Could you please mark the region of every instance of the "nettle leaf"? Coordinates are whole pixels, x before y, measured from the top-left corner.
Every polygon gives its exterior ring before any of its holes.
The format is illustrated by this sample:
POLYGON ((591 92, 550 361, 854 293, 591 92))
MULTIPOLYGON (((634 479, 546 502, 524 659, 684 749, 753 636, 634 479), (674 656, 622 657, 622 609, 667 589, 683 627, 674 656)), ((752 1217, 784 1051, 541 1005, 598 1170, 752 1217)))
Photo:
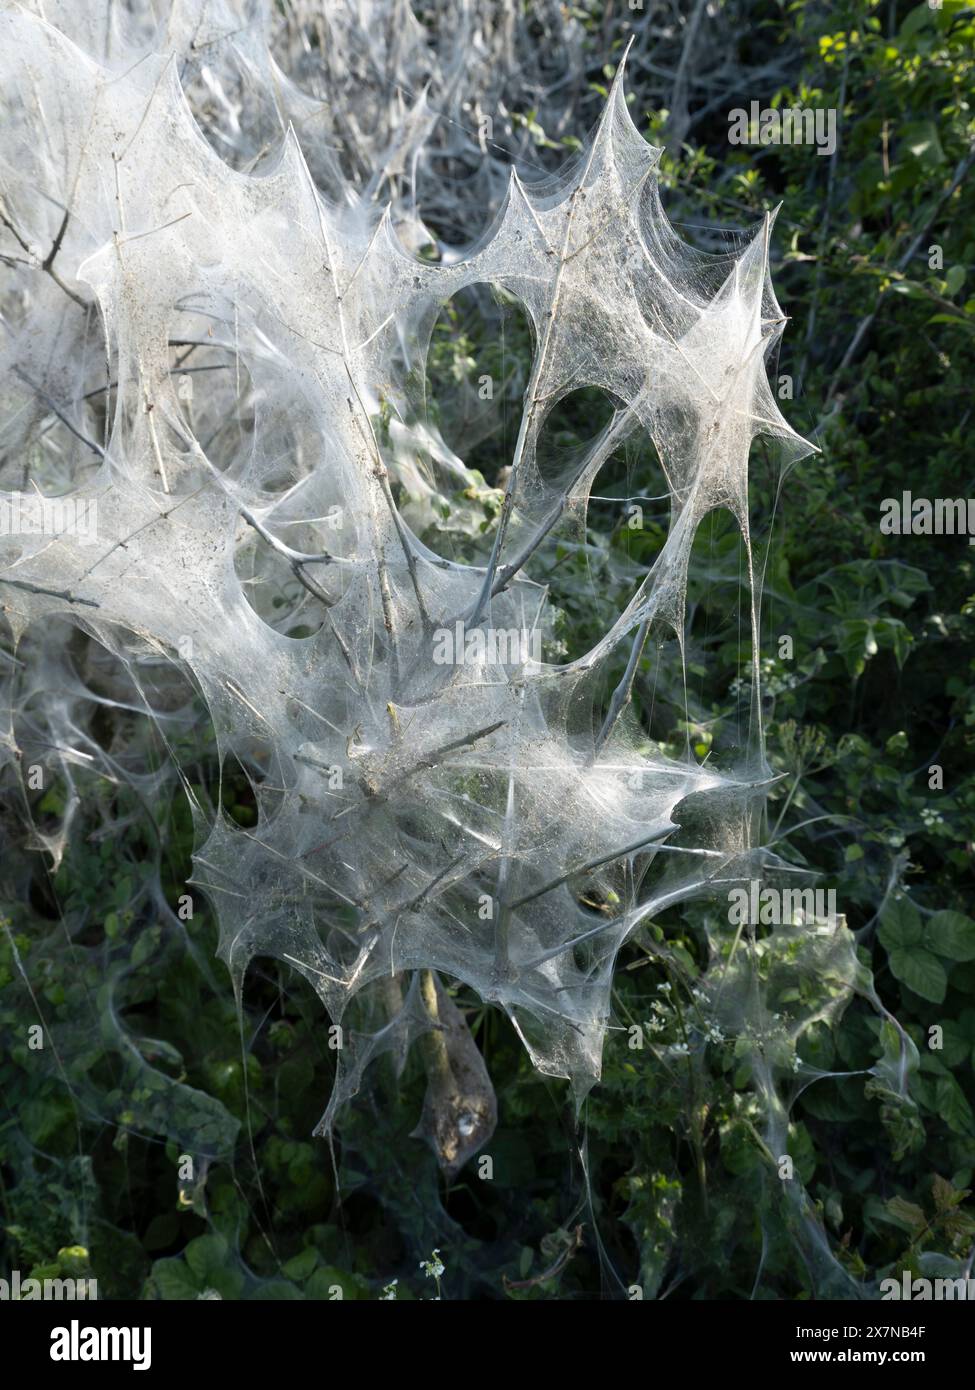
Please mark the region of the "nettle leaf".
POLYGON ((885 1211, 887 1216, 896 1224, 914 1235, 922 1231, 927 1223, 927 1219, 922 1208, 916 1204, 909 1201, 901 1196, 895 1196, 886 1202, 885 1211))
POLYGON ((940 960, 925 948, 911 947, 897 947, 889 952, 890 969, 896 978, 921 997, 935 1003, 943 1002, 947 987, 947 974, 940 960))
POLYGON ((969 1189, 958 1189, 948 1180, 935 1173, 932 1183, 932 1195, 936 1207, 939 1212, 947 1211, 961 1204, 971 1194, 969 1189))
POLYGON ((925 942, 938 955, 960 962, 975 960, 975 920, 959 912, 944 909, 934 914, 926 923, 925 942))

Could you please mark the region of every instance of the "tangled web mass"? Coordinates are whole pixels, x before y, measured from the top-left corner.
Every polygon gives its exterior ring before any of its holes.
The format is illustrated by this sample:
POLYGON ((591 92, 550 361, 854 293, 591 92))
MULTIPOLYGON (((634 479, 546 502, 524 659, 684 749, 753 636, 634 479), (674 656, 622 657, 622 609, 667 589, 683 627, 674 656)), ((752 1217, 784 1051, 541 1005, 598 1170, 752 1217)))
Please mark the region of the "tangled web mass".
MULTIPOLYGON (((259 24, 238 25, 233 7, 175 4, 167 20, 113 36, 16 5, 2 13, 4 315, 2 413, 3 492, 97 503, 97 526, 0 536, 0 597, 15 640, 72 622, 118 656, 137 685, 163 660, 188 671, 211 713, 222 760, 237 759, 252 778, 259 816, 250 830, 198 806, 194 877, 219 914, 221 952, 239 989, 254 956, 274 956, 304 973, 335 1021, 371 985, 385 1008, 342 1049, 325 1131, 377 1051, 404 1048, 452 1007, 406 972, 441 972, 506 1010, 537 1067, 585 1091, 598 1078, 619 948, 662 909, 776 867, 758 843, 768 773, 760 724, 757 616, 748 505, 748 458, 756 435, 774 439, 789 461, 810 452, 778 412, 764 367, 784 324, 769 281, 770 217, 734 255, 703 255, 677 237, 659 203, 653 149, 630 122, 620 69, 591 138, 557 177, 510 178, 493 223, 474 246, 421 256, 416 206, 381 194, 388 169, 404 170, 429 126, 422 96, 371 181, 347 177, 326 144, 301 137, 324 104, 302 94, 270 59, 259 24), (490 286, 522 304, 533 329, 533 360, 499 514, 479 563, 461 563, 421 524, 433 499, 457 494, 471 475, 430 429, 424 387, 431 332, 444 302, 473 285, 490 286), (742 529, 751 593, 752 706, 747 742, 733 770, 647 750, 629 708, 634 672, 657 644, 683 642, 688 564, 701 520, 726 507, 742 529), (671 516, 667 538, 608 631, 578 659, 546 662, 547 592, 532 566, 564 538, 584 537, 590 491, 613 452, 636 435, 651 438, 666 479, 671 516), (287 132, 235 163, 207 141, 186 98, 190 82, 210 83, 219 58, 288 116, 287 132), (537 449, 552 408, 580 387, 598 387, 615 402, 611 420, 587 448, 554 466, 537 449), (286 624, 267 597, 290 584, 303 625, 286 624)), ((834 922, 815 941, 810 967, 847 985, 856 977, 851 936, 834 922)), ((71 749, 70 706, 64 704, 58 756, 70 782, 85 752, 71 749)), ((11 722, 1 748, 10 763, 22 757, 11 722)), ((45 847, 60 854, 64 827, 45 847)))

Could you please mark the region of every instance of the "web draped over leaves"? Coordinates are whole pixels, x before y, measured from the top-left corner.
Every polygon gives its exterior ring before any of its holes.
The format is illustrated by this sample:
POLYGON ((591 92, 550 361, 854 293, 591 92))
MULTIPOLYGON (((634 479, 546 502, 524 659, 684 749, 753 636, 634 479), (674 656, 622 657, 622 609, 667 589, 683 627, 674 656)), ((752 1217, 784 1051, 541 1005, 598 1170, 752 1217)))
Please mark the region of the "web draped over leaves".
MULTIPOLYGON (((5 322, 2 401, 3 497, 34 484, 49 497, 97 502, 97 536, 21 532, 0 537, 0 599, 15 642, 29 639, 47 654, 31 669, 56 673, 67 621, 120 658, 141 693, 166 662, 185 672, 205 702, 225 765, 236 759, 251 776, 258 815, 249 829, 207 812, 188 785, 197 828, 193 881, 219 916, 220 950, 239 994, 252 959, 272 956, 303 973, 336 1023, 360 994, 395 1003, 351 1028, 322 1128, 327 1132, 378 1052, 402 1049, 433 1025, 407 972, 439 971, 507 1012, 538 1069, 571 1081, 580 1099, 599 1077, 618 952, 664 909, 700 896, 726 903, 730 886, 794 871, 760 843, 770 769, 764 757, 759 670, 759 584, 749 519, 749 451, 760 436, 790 465, 812 451, 780 414, 765 371, 785 324, 768 277, 773 215, 727 255, 700 254, 674 232, 658 198, 655 150, 632 125, 621 64, 596 129, 566 167, 543 180, 510 172, 496 215, 477 243, 430 260, 421 255, 416 210, 379 177, 355 181, 306 128, 319 106, 284 79, 253 26, 222 43, 253 93, 276 87, 281 134, 236 162, 203 137, 185 93, 191 81, 206 83, 198 6, 175 4, 168 22, 106 47, 69 18, 62 29, 19 6, 3 12, 5 322), (423 392, 431 333, 442 304, 469 286, 490 286, 524 307, 534 351, 497 519, 477 562, 463 562, 419 524, 420 504, 472 475, 431 447, 423 392), (701 522, 720 507, 734 515, 742 535, 750 600, 743 635, 753 663, 741 746, 727 766, 663 752, 643 738, 630 701, 635 672, 657 647, 683 653, 689 564, 701 522), (612 454, 632 438, 650 438, 666 481, 670 528, 621 611, 591 649, 571 660, 547 659, 552 620, 537 557, 586 534, 588 499, 612 454), (588 445, 553 467, 538 451, 546 420, 561 400, 583 387, 598 387, 614 403, 610 420, 588 445), (289 627, 270 600, 285 582, 296 592, 289 627)), ((753 1033, 771 1153, 783 1152, 788 1113, 775 1088, 804 1027, 835 1014, 864 982, 849 931, 837 920, 813 928, 798 922, 725 950, 717 927, 699 993, 711 1027, 753 1033), (774 1025, 779 977, 801 947, 803 971, 827 985, 808 1013, 774 1025)), ((14 717, 34 692, 47 699, 54 760, 70 784, 99 752, 76 734, 71 691, 60 676, 56 697, 10 657, 4 757, 24 762, 14 717)), ((61 826, 37 841, 58 859, 70 840, 72 798, 61 826)), ((235 11, 210 6, 205 23, 230 35, 235 11)), ((419 144, 429 114, 419 99, 408 136, 419 144)), ((407 137, 383 167, 410 161, 407 137)))

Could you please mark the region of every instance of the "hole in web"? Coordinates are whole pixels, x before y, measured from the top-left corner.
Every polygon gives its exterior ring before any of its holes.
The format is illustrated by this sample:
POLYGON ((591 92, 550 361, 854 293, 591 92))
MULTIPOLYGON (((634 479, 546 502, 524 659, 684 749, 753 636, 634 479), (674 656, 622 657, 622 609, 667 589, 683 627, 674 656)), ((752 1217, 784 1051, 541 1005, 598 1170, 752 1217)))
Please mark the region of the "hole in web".
POLYGON ((520 423, 523 397, 531 367, 533 347, 530 321, 517 299, 498 288, 480 283, 463 288, 443 306, 434 324, 428 353, 425 387, 428 423, 439 429, 447 447, 460 456, 468 468, 478 470, 488 487, 502 487, 520 423))
POLYGON ((249 453, 255 426, 255 400, 250 375, 241 356, 227 345, 202 339, 197 342, 187 341, 176 333, 170 343, 170 374, 182 419, 213 467, 223 472, 249 453))
POLYGON ((547 493, 561 494, 572 484, 600 435, 613 418, 617 404, 603 389, 593 386, 585 386, 574 390, 561 397, 546 415, 540 431, 536 448, 536 471, 547 493))
POLYGON ((267 740, 251 735, 235 738, 232 749, 225 754, 221 766, 219 793, 221 810, 232 826, 254 829, 258 824, 270 821, 284 802, 290 779, 286 775, 275 747, 267 740))
MULTIPOLYGON (((251 378, 250 363, 259 359, 251 330, 236 323, 234 305, 202 295, 181 301, 170 324, 168 337, 170 398, 179 416, 180 450, 185 451, 192 436, 213 468, 221 472, 248 464, 255 447, 258 392, 251 378)), ((192 468, 191 486, 196 486, 206 478, 206 470, 197 463, 192 468)))
POLYGON ((568 393, 550 411, 541 428, 535 458, 524 465, 505 542, 501 565, 528 557, 519 573, 548 587, 552 629, 546 640, 545 659, 556 663, 579 658, 597 642, 626 600, 606 599, 606 554, 601 547, 596 555, 587 540, 585 495, 567 501, 566 494, 583 476, 617 408, 612 398, 600 388, 587 387, 568 393), (593 557, 598 560, 599 574, 592 573, 593 557))
MULTIPOLYGON (((185 452, 194 439, 212 467, 286 508, 286 520, 324 518, 332 530, 345 498, 334 493, 338 470, 328 465, 332 438, 302 389, 301 379, 269 349, 266 330, 277 326, 255 321, 252 307, 203 293, 183 298, 169 323, 169 406, 173 411, 178 450, 185 452)), ((206 479, 207 471, 198 461, 193 463, 192 487, 206 479)))
MULTIPOLYGON (((327 572, 333 567, 318 564, 304 567, 315 592, 311 592, 300 581, 288 559, 249 526, 234 553, 234 568, 248 604, 261 620, 276 631, 295 640, 313 636, 322 628, 329 605, 320 594, 334 601, 340 596, 332 590, 332 579, 327 572)), ((294 535, 292 530, 288 543, 293 545, 294 535)))
POLYGON ((656 445, 647 433, 640 431, 622 443, 600 467, 593 481, 588 499, 587 528, 611 535, 614 548, 644 574, 659 552, 670 526, 671 497, 656 445))
MULTIPOLYGON (((287 1067, 302 1078, 303 1084, 289 1088, 289 1095, 281 1094, 281 1112, 295 1135, 310 1136, 318 1120, 334 1076, 336 1055, 332 1019, 322 1001, 304 975, 289 964, 258 955, 249 965, 242 983, 242 1000, 246 1017, 261 1021, 249 1038, 250 1050, 262 1066, 287 1067)), ((297 1166, 305 1170, 301 1174, 302 1185, 312 1176, 305 1161, 310 1155, 314 1160, 310 1168, 317 1174, 329 1174, 331 1162, 326 1145, 311 1145, 302 1151, 297 1166)))
MULTIPOLYGON (((113 650, 96 637, 64 622, 56 625, 64 633, 63 646, 77 679, 91 692, 92 700, 100 703, 101 711, 92 716, 106 728, 122 726, 129 715, 138 719, 150 717, 153 713, 175 725, 180 722, 176 716, 185 710, 188 722, 195 717, 189 707, 196 698, 195 687, 184 669, 171 659, 148 650, 124 630, 114 629, 112 635, 118 640, 120 650, 113 650), (138 682, 133 674, 138 670, 138 682)), ((128 742, 128 734, 123 734, 116 743, 128 742)))
POLYGON ((727 508, 716 508, 703 518, 694 537, 688 569, 686 623, 686 707, 684 720, 671 736, 683 733, 697 760, 723 763, 744 750, 749 731, 750 659, 752 645, 747 553, 737 518, 727 508), (718 705, 706 698, 708 688, 726 689, 728 698, 718 705))
POLYGON ((218 156, 234 170, 252 172, 261 160, 277 149, 283 137, 281 117, 266 87, 259 79, 257 71, 249 71, 234 42, 210 42, 203 47, 204 61, 196 58, 192 50, 180 76, 187 110, 206 141, 218 156))
POLYGON ((252 779, 236 754, 231 752, 224 757, 221 765, 220 788, 220 806, 228 825, 237 828, 253 829, 258 825, 259 813, 257 798, 252 779))

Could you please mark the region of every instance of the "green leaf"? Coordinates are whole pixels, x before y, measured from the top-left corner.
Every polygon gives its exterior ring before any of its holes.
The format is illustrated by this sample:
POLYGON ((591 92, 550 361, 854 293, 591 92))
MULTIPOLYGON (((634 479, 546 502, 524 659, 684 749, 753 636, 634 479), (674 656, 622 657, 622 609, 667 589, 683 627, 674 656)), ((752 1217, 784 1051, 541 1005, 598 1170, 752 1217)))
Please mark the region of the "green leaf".
POLYGON ((199 1279, 201 1287, 212 1287, 225 1299, 235 1299, 239 1297, 244 1285, 244 1276, 236 1264, 227 1242, 221 1236, 209 1235, 196 1238, 189 1243, 184 1252, 187 1262, 199 1279))
POLYGON ((931 16, 931 9, 926 0, 910 11, 901 24, 899 32, 901 38, 908 38, 920 30, 928 26, 931 16))
POLYGON ((945 1212, 961 1204, 970 1193, 966 1189, 959 1190, 954 1187, 952 1183, 935 1173, 932 1183, 932 1194, 938 1212, 945 1212))
POLYGON ((912 123, 904 127, 901 132, 901 144, 926 167, 934 167, 942 163, 945 158, 935 123, 929 120, 912 123))
POLYGON ((939 955, 955 961, 964 962, 975 959, 975 921, 963 914, 955 911, 946 910, 935 913, 927 923, 926 942, 930 949, 939 955))
POLYGON ((943 1003, 947 986, 947 976, 943 966, 936 956, 922 948, 894 948, 889 955, 891 969, 896 978, 921 997, 934 1003, 943 1003))
POLYGON ((179 1300, 196 1299, 203 1286, 182 1258, 170 1258, 158 1261, 153 1265, 152 1276, 155 1284, 164 1300, 174 1301, 179 1300))
POLYGON ((946 293, 948 297, 953 297, 963 285, 966 277, 966 270, 964 266, 959 265, 955 265, 948 270, 945 277, 946 293))
POLYGON ((935 1055, 940 1056, 948 1067, 956 1067, 966 1062, 971 1048, 971 1043, 959 1022, 948 1019, 942 1026, 942 1048, 936 1051, 935 1055))
POLYGON ((137 967, 145 963, 156 949, 160 938, 160 929, 157 925, 143 930, 137 939, 132 952, 131 961, 133 966, 137 967))
POLYGON ((922 1208, 900 1196, 896 1196, 886 1203, 886 1211, 888 1215, 897 1225, 901 1226, 913 1234, 923 1230, 926 1224, 926 1218, 922 1208))
POLYGON ((282 1265, 282 1272, 288 1279, 302 1281, 308 1278, 314 1270, 318 1262, 319 1256, 317 1251, 313 1248, 307 1248, 282 1265))
POLYGON ((807 1183, 811 1180, 816 1168, 816 1154, 814 1145, 808 1131, 804 1125, 789 1126, 787 1146, 787 1151, 794 1160, 796 1167, 803 1182, 807 1183))
POLYGON ((763 1161, 762 1156, 750 1131, 739 1122, 735 1121, 722 1129, 720 1135, 721 1157, 727 1170, 739 1178, 759 1170, 763 1161))
POLYGON ((936 1111, 954 1133, 969 1135, 975 1133, 975 1117, 969 1104, 957 1081, 951 1076, 945 1076, 938 1079, 935 1092, 936 1111))
POLYGON ((149 1251, 161 1249, 171 1245, 175 1242, 178 1231, 178 1224, 176 1215, 172 1212, 157 1214, 150 1222, 142 1241, 144 1248, 149 1251))
POLYGON ((341 1297, 343 1301, 355 1300, 361 1296, 361 1290, 352 1276, 335 1267, 326 1266, 317 1269, 305 1286, 304 1292, 307 1299, 322 1301, 339 1301, 334 1290, 341 1289, 341 1297))
POLYGON ((887 901, 882 911, 878 935, 881 942, 888 950, 909 947, 920 943, 923 935, 923 927, 922 920, 918 911, 906 896, 887 901))

